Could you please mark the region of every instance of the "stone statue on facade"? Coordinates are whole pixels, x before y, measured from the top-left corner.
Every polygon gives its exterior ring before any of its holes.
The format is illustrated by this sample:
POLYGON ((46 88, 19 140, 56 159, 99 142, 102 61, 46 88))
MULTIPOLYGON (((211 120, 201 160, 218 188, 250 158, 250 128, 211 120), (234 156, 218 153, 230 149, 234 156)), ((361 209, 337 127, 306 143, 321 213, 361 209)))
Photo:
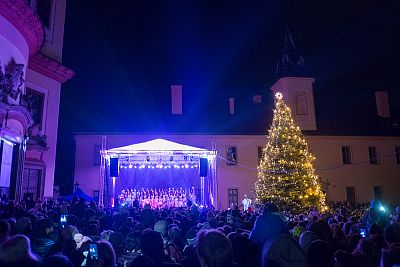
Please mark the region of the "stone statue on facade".
POLYGON ((15 105, 19 105, 20 103, 20 98, 23 91, 24 80, 23 77, 23 71, 24 65, 22 64, 17 64, 14 59, 11 59, 9 63, 6 65, 5 70, 5 76, 7 80, 8 86, 8 93, 7 100, 8 104, 15 105))
POLYGON ((23 73, 24 65, 22 64, 17 64, 13 58, 7 63, 4 69, 0 66, 0 101, 12 105, 20 105, 21 97, 23 91, 24 79, 24 71, 23 73))
POLYGON ((28 134, 29 138, 27 142, 28 150, 35 147, 38 150, 48 150, 47 143, 47 136, 45 135, 41 135, 39 125, 35 124, 28 128, 28 134))

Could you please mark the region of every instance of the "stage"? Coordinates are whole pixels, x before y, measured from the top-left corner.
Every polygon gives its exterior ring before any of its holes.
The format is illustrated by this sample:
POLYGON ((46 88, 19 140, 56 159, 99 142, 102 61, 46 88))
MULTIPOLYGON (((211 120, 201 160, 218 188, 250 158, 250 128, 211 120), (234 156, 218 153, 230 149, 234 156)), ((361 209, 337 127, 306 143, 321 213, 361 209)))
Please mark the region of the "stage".
POLYGON ((114 206, 117 200, 121 202, 126 201, 127 196, 131 202, 137 197, 144 203, 152 203, 152 207, 160 207, 159 203, 175 203, 171 206, 184 206, 179 203, 189 200, 199 205, 217 207, 216 157, 218 153, 214 150, 209 150, 177 143, 162 139, 156 139, 145 142, 106 150, 106 140, 103 140, 103 147, 101 151, 101 184, 99 198, 99 205, 114 206), (136 192, 142 192, 139 196, 136 192), (125 198, 120 196, 126 194, 125 198), (171 191, 176 193, 166 193, 171 191))

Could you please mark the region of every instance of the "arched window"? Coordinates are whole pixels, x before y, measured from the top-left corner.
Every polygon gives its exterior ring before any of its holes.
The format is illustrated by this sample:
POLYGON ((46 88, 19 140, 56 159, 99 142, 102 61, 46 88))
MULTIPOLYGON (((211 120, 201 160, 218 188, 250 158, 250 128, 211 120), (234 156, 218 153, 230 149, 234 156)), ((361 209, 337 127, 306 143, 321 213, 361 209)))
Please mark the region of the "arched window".
POLYGON ((296 114, 299 115, 307 115, 308 113, 307 99, 306 98, 303 93, 295 97, 295 106, 296 114))

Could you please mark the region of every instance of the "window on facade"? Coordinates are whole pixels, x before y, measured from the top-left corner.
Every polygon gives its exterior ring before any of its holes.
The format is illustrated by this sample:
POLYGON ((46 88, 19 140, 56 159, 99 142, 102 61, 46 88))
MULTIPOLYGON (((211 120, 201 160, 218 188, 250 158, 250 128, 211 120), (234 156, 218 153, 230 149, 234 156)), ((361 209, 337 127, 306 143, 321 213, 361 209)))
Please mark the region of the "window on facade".
POLYGON ((228 189, 228 203, 230 208, 232 209, 238 206, 238 189, 228 189))
POLYGON ((237 165, 237 151, 236 147, 232 147, 234 146, 230 147, 227 147, 226 151, 227 153, 227 165, 237 165))
POLYGON ((374 196, 376 200, 383 200, 383 194, 382 187, 380 186, 374 186, 374 196))
POLYGON ((342 146, 342 158, 343 164, 351 164, 351 158, 350 147, 348 146, 342 146))
POLYGON ((100 165, 101 163, 101 154, 100 156, 101 145, 95 145, 94 148, 94 153, 93 164, 96 165, 100 165))
POLYGON ((45 98, 45 94, 42 93, 27 87, 26 91, 28 106, 29 110, 31 111, 32 117, 34 124, 39 125, 40 127, 42 126, 42 122, 44 106, 45 98))
POLYGON ((51 17, 52 5, 52 0, 37 0, 37 2, 36 11, 42 22, 45 27, 49 28, 50 26, 51 17))
POLYGON ((306 115, 308 114, 307 105, 307 101, 305 96, 303 95, 297 95, 295 98, 295 102, 296 114, 299 115, 306 115))
POLYGON ((400 146, 396 146, 395 148, 395 152, 396 162, 398 164, 400 164, 400 146))
POLYGON ((258 163, 260 163, 262 158, 263 158, 264 151, 263 153, 263 151, 264 147, 258 147, 258 163))
POLYGON ((377 147, 373 146, 372 146, 368 148, 369 152, 369 158, 370 164, 379 164, 378 158, 377 147))
POLYGON ((353 187, 346 187, 346 191, 347 199, 348 202, 353 204, 354 203, 356 202, 355 188, 353 187))

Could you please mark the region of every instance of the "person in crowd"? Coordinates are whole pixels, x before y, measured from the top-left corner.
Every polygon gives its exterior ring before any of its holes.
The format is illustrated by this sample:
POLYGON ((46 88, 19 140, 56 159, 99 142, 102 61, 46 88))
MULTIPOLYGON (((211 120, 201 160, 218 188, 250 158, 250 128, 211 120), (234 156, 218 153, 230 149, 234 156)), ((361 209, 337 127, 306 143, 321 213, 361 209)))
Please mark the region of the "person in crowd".
POLYGON ((40 266, 41 267, 74 267, 73 263, 65 256, 61 254, 57 254, 55 255, 54 255, 44 258, 40 266))
POLYGON ((38 255, 41 257, 45 257, 55 244, 55 243, 52 239, 52 235, 54 224, 52 220, 47 218, 43 218, 38 221, 34 231, 34 236, 32 246, 33 251, 38 255))
POLYGON ((88 257, 86 262, 88 267, 117 267, 116 258, 116 256, 113 248, 109 241, 99 241, 97 243, 96 241, 98 252, 98 256, 99 257, 95 258, 88 257))
POLYGON ((5 240, 9 238, 11 232, 11 228, 7 220, 0 220, 0 243, 4 242, 5 240))
POLYGON ((171 259, 166 256, 164 252, 164 243, 161 234, 150 229, 146 229, 143 233, 141 239, 141 249, 143 254, 151 258, 155 263, 157 267, 168 266, 180 266, 174 263, 171 259))
POLYGON ((287 232, 284 222, 279 214, 277 214, 278 208, 270 203, 265 206, 263 214, 258 217, 250 234, 249 239, 259 246, 261 248, 267 240, 271 237, 282 233, 287 232))
POLYGON ((396 246, 400 246, 400 223, 395 223, 385 228, 384 233, 384 237, 388 247, 396 246))
POLYGON ((0 244, 0 266, 5 267, 35 267, 39 266, 39 260, 37 256, 31 251, 30 240, 26 236, 22 235, 16 235, 9 238, 0 244))
POLYGON ((308 250, 307 251, 306 259, 309 267, 319 267, 323 266, 328 267, 333 267, 334 265, 333 253, 330 246, 328 242, 321 240, 314 240, 310 245, 308 250))
POLYGON ((360 264, 363 266, 370 267, 379 267, 380 259, 376 245, 372 240, 362 238, 359 242, 356 248, 352 253, 360 264))
POLYGON ((380 201, 378 200, 373 200, 370 205, 370 209, 364 215, 362 219, 363 224, 365 225, 368 230, 371 226, 375 224, 379 226, 382 230, 383 229, 387 226, 388 226, 389 222, 388 218, 386 214, 380 201))
POLYGON ((198 233, 196 244, 196 248, 200 263, 202 267, 229 267, 233 266, 233 251, 232 246, 225 234, 220 231, 216 230, 205 230, 198 233))
POLYGON ((396 246, 393 246, 382 250, 382 254, 381 258, 380 267, 396 267, 400 266, 400 247, 396 246))
MULTIPOLYGON (((388 206, 388 211, 382 211, 380 207, 381 203, 362 204, 330 203, 329 211, 318 212, 314 208, 296 213, 289 210, 282 212, 275 203, 267 203, 256 210, 243 211, 236 208, 228 210, 216 210, 212 207, 197 206, 195 202, 185 207, 163 206, 146 206, 98 207, 96 203, 74 198, 72 202, 37 201, 35 208, 27 210, 24 202, 6 200, 0 203, 0 259, 0 266, 16 266, 21 267, 38 266, 42 260, 43 266, 70 266, 70 261, 75 266, 116 266, 120 267, 135 266, 177 266, 194 267, 219 265, 224 266, 286 266, 297 267, 310 266, 361 267, 390 266, 397 263, 397 250, 400 246, 400 228, 395 219, 397 211, 388 206), (88 257, 89 244, 95 242, 98 246, 98 258, 88 257), (60 219, 60 214, 67 214, 67 224, 62 226, 57 223, 60 219), (26 236, 23 242, 14 242, 19 233, 26 236), (29 241, 32 245, 32 251, 22 252, 21 247, 29 247, 29 241), (21 266, 21 260, 27 263, 21 266), (5 255, 12 255, 8 260, 5 255)), ((162 190, 147 190, 149 191, 130 191, 137 195, 141 192, 145 198, 164 198, 162 190)), ((183 198, 178 189, 171 189, 172 200, 183 198)))
POLYGON ((154 261, 149 257, 145 255, 141 255, 137 257, 136 257, 129 266, 130 267, 157 267, 154 261))

